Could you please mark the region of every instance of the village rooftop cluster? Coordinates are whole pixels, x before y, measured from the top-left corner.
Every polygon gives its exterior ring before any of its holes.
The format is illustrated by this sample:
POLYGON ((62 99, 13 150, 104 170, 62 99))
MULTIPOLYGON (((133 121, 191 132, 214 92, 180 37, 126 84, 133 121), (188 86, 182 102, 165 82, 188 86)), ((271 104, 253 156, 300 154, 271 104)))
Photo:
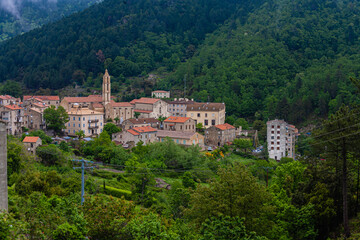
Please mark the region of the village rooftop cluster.
MULTIPOLYGON (((232 143, 235 138, 248 138, 255 143, 257 139, 257 130, 243 130, 241 126, 237 128, 225 122, 226 114, 226 108, 224 103, 202 103, 196 102, 192 99, 182 98, 170 100, 170 91, 153 91, 151 97, 144 97, 127 102, 114 102, 115 97, 111 96, 111 80, 107 69, 103 76, 102 95, 92 95, 85 97, 65 97, 60 100, 59 96, 24 96, 23 100, 7 95, 0 96, 0 119, 7 124, 7 135, 21 135, 24 128, 35 130, 45 130, 44 110, 50 106, 63 107, 68 114, 69 119, 63 132, 67 137, 75 137, 77 132, 82 131, 87 139, 96 137, 102 132, 106 123, 111 122, 121 127, 122 131, 113 134, 112 138, 115 143, 126 148, 131 148, 141 141, 145 144, 158 141, 163 141, 168 137, 178 144, 186 146, 197 145, 204 149, 213 149, 232 143), (200 134, 197 130, 197 123, 202 123, 204 129, 200 134)), ((284 121, 275 119, 267 122, 267 140, 269 157, 276 160, 286 157, 295 158, 295 142, 297 134, 297 129, 284 121)), ((41 145, 40 137, 26 137, 23 141, 29 152, 35 153, 36 147, 41 145)))

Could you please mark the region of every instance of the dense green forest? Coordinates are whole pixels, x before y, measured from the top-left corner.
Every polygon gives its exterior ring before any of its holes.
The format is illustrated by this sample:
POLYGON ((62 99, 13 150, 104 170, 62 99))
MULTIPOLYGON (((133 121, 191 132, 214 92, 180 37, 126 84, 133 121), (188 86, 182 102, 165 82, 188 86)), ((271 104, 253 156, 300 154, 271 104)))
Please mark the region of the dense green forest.
POLYGON ((12 85, 9 80, 18 82, 28 89, 48 88, 58 89, 74 83, 88 88, 99 87, 101 74, 105 67, 109 69, 115 89, 124 89, 121 93, 123 100, 128 100, 135 96, 126 90, 139 89, 149 91, 156 88, 171 89, 176 95, 183 96, 185 78, 187 87, 186 95, 201 101, 225 102, 227 106, 227 113, 236 117, 245 117, 251 120, 279 117, 297 124, 316 117, 325 117, 334 112, 343 104, 353 103, 358 101, 348 77, 359 75, 359 30, 360 10, 359 1, 312 0, 280 1, 265 0, 253 1, 214 0, 208 1, 177 1, 159 0, 121 1, 107 0, 84 11, 15 38, 0 46, 0 81, 12 85), (164 76, 157 83, 149 84, 142 80, 149 72, 164 76), (137 77, 141 80, 132 81, 133 77, 137 77))
POLYGON ((13 37, 41 26, 47 23, 56 21, 75 12, 80 11, 99 1, 95 0, 67 0, 51 1, 47 0, 35 1, 28 1, 4 1, 0 9, 0 42, 7 40, 13 37))

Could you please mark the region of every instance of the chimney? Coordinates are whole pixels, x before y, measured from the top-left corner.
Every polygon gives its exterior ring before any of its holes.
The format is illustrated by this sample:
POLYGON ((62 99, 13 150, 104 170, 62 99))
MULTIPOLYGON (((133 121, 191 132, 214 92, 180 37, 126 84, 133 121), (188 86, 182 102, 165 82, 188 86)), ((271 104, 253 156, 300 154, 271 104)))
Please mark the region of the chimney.
POLYGON ((6 125, 4 122, 0 122, 0 210, 8 210, 8 195, 7 176, 7 142, 6 125))

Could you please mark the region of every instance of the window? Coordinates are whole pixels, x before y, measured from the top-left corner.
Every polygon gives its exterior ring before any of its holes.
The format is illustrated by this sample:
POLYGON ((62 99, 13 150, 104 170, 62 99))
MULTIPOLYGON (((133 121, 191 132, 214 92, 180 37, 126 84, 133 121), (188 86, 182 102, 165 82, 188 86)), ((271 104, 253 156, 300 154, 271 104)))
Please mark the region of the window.
POLYGON ((280 139, 280 136, 277 136, 277 139, 280 139))
POLYGON ((79 124, 79 129, 81 126, 81 124, 79 124))
POLYGON ((70 127, 70 123, 68 123, 68 127, 70 127))
POLYGON ((277 147, 277 150, 280 150, 280 147, 277 147))
POLYGON ((272 125, 271 128, 274 128, 274 125, 272 125))
POLYGON ((68 130, 68 133, 70 133, 70 130, 68 130))
POLYGON ((215 117, 215 113, 212 113, 212 117, 215 117))
POLYGON ((274 139, 274 136, 271 136, 271 139, 274 139))
POLYGON ((185 145, 186 144, 186 140, 183 140, 183 144, 185 145))
POLYGON ((191 117, 195 116, 193 115, 195 114, 191 113, 191 117))
POLYGON ((212 120, 212 124, 213 126, 216 125, 215 120, 212 120))
POLYGON ((280 134, 280 131, 277 131, 277 134, 280 134))
POLYGON ((271 145, 275 144, 273 143, 275 142, 271 142, 271 145))
POLYGON ((73 130, 73 133, 75 133, 75 130, 73 130))
POLYGON ((83 117, 83 121, 85 121, 85 117, 83 117))
POLYGON ((74 122, 73 127, 75 127, 75 123, 74 122))
POLYGON ((277 126, 278 129, 280 129, 280 126, 277 126))
POLYGON ((274 150, 274 147, 271 147, 271 150, 274 150))
POLYGON ((207 115, 209 114, 205 113, 205 117, 209 116, 207 115))
POLYGON ((75 121, 75 117, 73 117, 74 122, 75 121))
POLYGON ((280 142, 277 142, 277 145, 280 145, 280 142))
POLYGON ((89 135, 90 134, 90 130, 88 130, 89 135))
POLYGON ((177 143, 179 144, 179 139, 177 139, 176 142, 177 143))
POLYGON ((79 121, 81 121, 81 117, 79 117, 79 121))
POLYGON ((85 127, 85 124, 83 124, 83 127, 85 127))
POLYGON ((271 134, 274 134, 274 131, 271 131, 271 134))
POLYGON ((208 121, 207 118, 204 122, 205 126, 208 126, 208 121))
POLYGON ((200 117, 200 113, 199 114, 198 112, 197 117, 200 117))
POLYGON ((195 140, 193 140, 193 145, 195 145, 195 140))

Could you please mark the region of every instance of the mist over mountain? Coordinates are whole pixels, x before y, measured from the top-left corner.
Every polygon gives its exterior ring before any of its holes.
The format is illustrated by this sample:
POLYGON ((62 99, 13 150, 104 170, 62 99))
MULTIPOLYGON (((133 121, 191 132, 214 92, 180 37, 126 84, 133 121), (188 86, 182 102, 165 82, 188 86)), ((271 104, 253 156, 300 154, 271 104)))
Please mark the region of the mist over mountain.
POLYGON ((84 9, 97 2, 101 2, 98 0, 0 0, 0 41, 3 41, 17 35, 39 27, 46 23, 55 21, 63 17, 84 9))

